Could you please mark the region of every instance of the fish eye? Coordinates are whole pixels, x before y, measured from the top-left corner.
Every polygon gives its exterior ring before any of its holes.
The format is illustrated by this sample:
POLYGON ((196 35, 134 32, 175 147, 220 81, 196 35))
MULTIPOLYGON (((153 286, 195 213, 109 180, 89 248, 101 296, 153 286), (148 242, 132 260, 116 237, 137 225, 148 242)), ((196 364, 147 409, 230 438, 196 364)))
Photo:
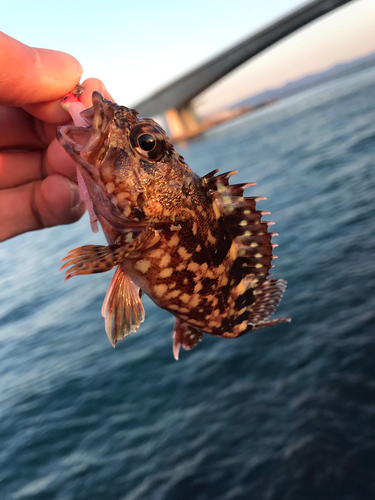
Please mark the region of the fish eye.
POLYGON ((134 126, 130 132, 130 142, 133 149, 137 154, 146 159, 155 162, 161 159, 164 155, 166 149, 166 145, 163 133, 161 131, 156 125, 149 123, 142 123, 134 126))
POLYGON ((149 152, 153 150, 156 146, 156 141, 155 137, 151 134, 146 133, 141 135, 138 138, 138 143, 140 148, 144 151, 149 152))

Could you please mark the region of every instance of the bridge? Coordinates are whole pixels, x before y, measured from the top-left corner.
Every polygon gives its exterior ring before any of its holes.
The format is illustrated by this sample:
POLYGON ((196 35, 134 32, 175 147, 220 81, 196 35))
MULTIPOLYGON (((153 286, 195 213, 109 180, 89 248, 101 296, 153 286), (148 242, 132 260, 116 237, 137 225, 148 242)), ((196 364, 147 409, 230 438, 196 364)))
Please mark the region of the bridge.
POLYGON ((133 107, 139 111, 141 116, 152 116, 164 114, 171 138, 194 136, 202 128, 191 104, 191 100, 214 83, 245 62, 278 41, 307 24, 329 12, 347 3, 352 0, 314 0, 251 36, 235 46, 227 50, 161 89, 151 96, 140 102, 136 103, 133 107))

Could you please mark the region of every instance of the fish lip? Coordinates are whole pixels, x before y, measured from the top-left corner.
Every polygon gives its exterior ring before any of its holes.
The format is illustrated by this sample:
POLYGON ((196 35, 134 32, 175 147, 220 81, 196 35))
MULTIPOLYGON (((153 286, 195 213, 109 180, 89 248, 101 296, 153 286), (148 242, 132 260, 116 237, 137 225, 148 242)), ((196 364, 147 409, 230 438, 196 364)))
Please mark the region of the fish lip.
POLYGON ((111 122, 115 112, 114 108, 116 105, 110 101, 105 100, 100 92, 94 91, 92 97, 93 107, 83 110, 80 115, 88 126, 63 125, 59 127, 57 131, 57 138, 60 143, 80 167, 80 169, 84 177, 90 176, 95 181, 97 181, 97 167, 95 158, 108 137, 111 122))
POLYGON ((92 100, 93 106, 81 112, 81 116, 86 122, 89 126, 93 126, 93 129, 103 130, 104 117, 108 119, 108 122, 112 117, 113 119, 114 111, 113 107, 116 106, 113 102, 106 100, 102 94, 97 91, 93 91, 92 96, 92 100), (100 122, 102 118, 103 122, 100 122))
POLYGON ((93 107, 80 113, 82 117, 88 125, 91 132, 91 134, 86 144, 82 149, 81 156, 88 161, 90 156, 100 149, 103 145, 108 136, 112 119, 114 115, 114 109, 110 106, 114 104, 109 101, 106 101, 100 92, 94 91, 92 95, 93 107))
POLYGON ((65 125, 58 127, 56 135, 59 142, 65 150, 77 160, 76 156, 79 156, 82 149, 86 145, 90 138, 91 133, 90 133, 87 128, 70 125, 65 125), (81 141, 77 141, 75 133, 87 132, 87 136, 86 141, 81 141), (85 144, 81 143, 85 142, 85 144))
POLYGON ((76 163, 83 177, 91 197, 101 201, 97 205, 97 209, 104 220, 110 221, 111 225, 116 227, 120 230, 125 227, 129 230, 138 230, 150 224, 146 222, 125 220, 124 215, 116 210, 109 210, 107 206, 117 206, 103 184, 100 171, 101 165, 112 146, 108 144, 113 138, 111 132, 113 130, 119 134, 125 134, 125 140, 127 136, 127 130, 133 121, 138 121, 135 111, 107 100, 99 92, 94 91, 92 95, 93 107, 83 110, 80 115, 88 126, 63 125, 58 128, 57 137, 60 143, 76 163), (124 117, 124 126, 116 128, 117 123, 112 129, 112 125, 119 115, 124 117))
MULTIPOLYGON (((103 96, 98 92, 94 91, 92 95, 93 106, 84 110, 80 112, 80 115, 87 125, 87 127, 74 125, 63 125, 57 128, 57 137, 59 141, 65 141, 72 142, 72 140, 69 136, 69 133, 76 131, 76 132, 89 130, 92 134, 95 117, 97 123, 98 121, 102 110, 107 116, 108 114, 107 110, 102 104, 105 100, 103 96)), ((85 147, 90 140, 90 135, 87 135, 87 139, 85 143, 80 145, 85 147)))
POLYGON ((87 170, 91 171, 90 165, 95 167, 97 159, 103 146, 106 147, 112 128, 113 122, 123 117, 123 125, 121 128, 126 137, 125 129, 129 128, 140 120, 136 117, 137 112, 124 106, 120 106, 115 103, 104 98, 100 92, 94 91, 92 94, 93 107, 84 110, 79 114, 87 126, 64 125, 58 128, 57 137, 59 141, 67 152, 72 155, 79 164, 87 170))
MULTIPOLYGON (((138 111, 117 104, 109 100, 105 99, 101 93, 97 91, 93 91, 92 96, 93 107, 83 110, 80 115, 88 125, 93 127, 94 130, 99 129, 103 131, 106 129, 107 121, 110 122, 118 113, 120 114, 124 113, 129 116, 138 114, 138 111)), ((135 118, 129 118, 134 121, 135 118)))

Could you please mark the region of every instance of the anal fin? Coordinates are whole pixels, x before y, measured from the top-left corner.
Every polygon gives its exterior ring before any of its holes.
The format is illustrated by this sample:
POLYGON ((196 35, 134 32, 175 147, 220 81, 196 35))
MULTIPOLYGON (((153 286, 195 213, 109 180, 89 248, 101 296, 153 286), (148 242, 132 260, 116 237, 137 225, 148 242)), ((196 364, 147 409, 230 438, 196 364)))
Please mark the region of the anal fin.
POLYGON ((117 267, 103 303, 102 310, 102 315, 105 319, 105 327, 107 335, 112 345, 115 346, 116 342, 124 338, 133 332, 137 330, 145 318, 144 309, 140 297, 140 288, 129 279, 124 273, 120 267, 117 267))
POLYGON ((201 341, 203 337, 203 332, 191 326, 186 323, 182 323, 177 317, 172 334, 173 340, 173 354, 175 359, 178 360, 179 358, 179 352, 181 344, 185 350, 189 350, 195 347, 199 341, 201 341))

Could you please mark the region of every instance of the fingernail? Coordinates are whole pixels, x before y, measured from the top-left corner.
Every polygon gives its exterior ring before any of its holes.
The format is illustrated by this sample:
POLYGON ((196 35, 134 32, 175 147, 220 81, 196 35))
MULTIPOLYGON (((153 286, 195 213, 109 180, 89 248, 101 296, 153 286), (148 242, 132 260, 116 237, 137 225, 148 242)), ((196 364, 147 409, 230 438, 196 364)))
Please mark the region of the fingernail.
POLYGON ((79 190, 77 184, 74 183, 68 179, 67 180, 67 181, 69 184, 71 196, 70 208, 73 209, 77 207, 81 202, 81 200, 79 190))
POLYGON ((113 97, 111 95, 106 87, 103 83, 104 82, 100 82, 102 87, 102 92, 103 94, 106 98, 111 100, 114 101, 113 97))
POLYGON ((69 54, 63 52, 50 50, 48 49, 33 48, 35 55, 35 64, 39 69, 43 67, 49 78, 59 80, 71 80, 75 82, 73 86, 78 82, 83 72, 82 67, 78 60, 69 54))

